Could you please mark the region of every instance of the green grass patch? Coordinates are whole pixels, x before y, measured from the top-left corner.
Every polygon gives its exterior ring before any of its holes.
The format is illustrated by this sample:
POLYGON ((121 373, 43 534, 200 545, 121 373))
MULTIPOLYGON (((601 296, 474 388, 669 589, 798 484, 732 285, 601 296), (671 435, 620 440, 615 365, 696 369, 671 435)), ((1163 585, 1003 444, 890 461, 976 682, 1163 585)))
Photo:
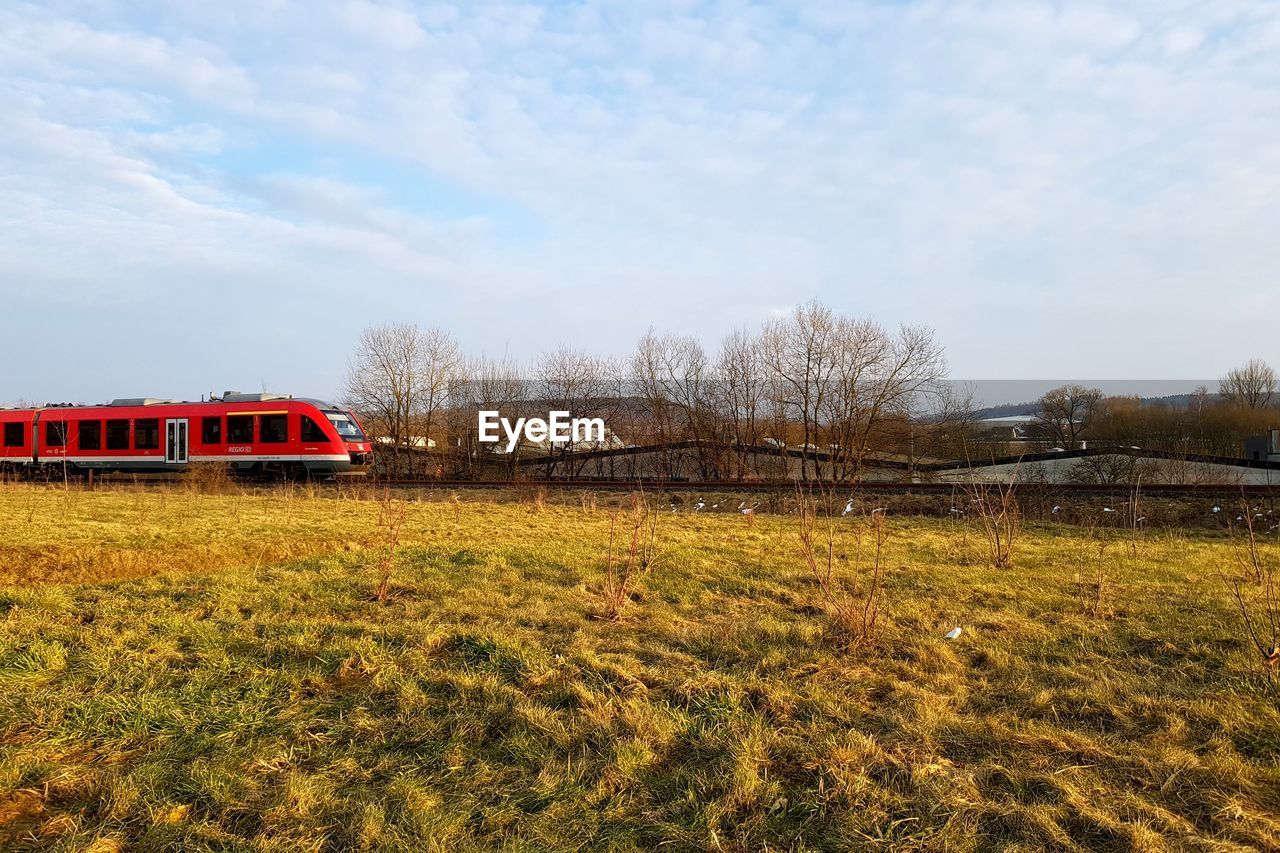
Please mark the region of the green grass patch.
MULTIPOLYGON (((1217 573, 1235 565, 1227 542, 1162 533, 1106 549, 1074 527, 1033 527, 1024 532, 1011 569, 993 570, 981 561, 972 531, 946 520, 890 519, 886 624, 874 642, 852 654, 834 640, 797 547, 794 518, 674 513, 661 517, 657 568, 640 579, 622 621, 598 619, 610 510, 478 502, 412 504, 405 522, 389 600, 374 601, 377 503, 320 497, 113 490, 85 493, 12 486, 0 492, 0 810, 0 847, 7 849, 377 850, 540 849, 692 850, 997 849, 1274 849, 1280 846, 1280 714, 1217 573), (1105 559, 1104 608, 1087 607, 1098 560, 1105 559)), ((841 521, 851 554, 856 519, 841 521)))

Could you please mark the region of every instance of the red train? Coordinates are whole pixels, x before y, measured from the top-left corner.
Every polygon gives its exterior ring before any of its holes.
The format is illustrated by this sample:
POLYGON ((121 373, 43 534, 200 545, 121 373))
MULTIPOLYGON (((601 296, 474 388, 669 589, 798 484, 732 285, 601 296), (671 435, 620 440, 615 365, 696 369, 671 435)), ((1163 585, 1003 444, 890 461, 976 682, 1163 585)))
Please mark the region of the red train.
POLYGON ((228 393, 204 403, 149 399, 119 399, 102 406, 47 406, 30 409, 0 409, 0 470, 21 475, 103 472, 143 473, 178 472, 200 463, 222 463, 237 473, 294 476, 322 476, 365 473, 372 462, 372 446, 354 414, 322 401, 275 394, 228 393))

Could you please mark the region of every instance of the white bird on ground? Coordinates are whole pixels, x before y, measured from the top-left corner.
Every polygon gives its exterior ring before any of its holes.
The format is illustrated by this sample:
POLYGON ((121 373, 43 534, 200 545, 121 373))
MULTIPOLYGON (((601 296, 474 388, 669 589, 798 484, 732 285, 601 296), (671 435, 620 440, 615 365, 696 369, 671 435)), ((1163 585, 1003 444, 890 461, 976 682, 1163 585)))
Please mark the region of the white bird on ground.
POLYGON ((854 503, 853 499, 849 499, 842 513, 842 517, 847 515, 853 511, 853 505, 854 503))
POLYGON ((955 627, 949 632, 945 635, 945 639, 951 640, 955 640, 961 635, 962 631, 961 627, 955 627))
POLYGON ((1105 513, 1111 513, 1115 512, 1115 510, 1109 507, 1106 507, 1101 510, 1105 513))

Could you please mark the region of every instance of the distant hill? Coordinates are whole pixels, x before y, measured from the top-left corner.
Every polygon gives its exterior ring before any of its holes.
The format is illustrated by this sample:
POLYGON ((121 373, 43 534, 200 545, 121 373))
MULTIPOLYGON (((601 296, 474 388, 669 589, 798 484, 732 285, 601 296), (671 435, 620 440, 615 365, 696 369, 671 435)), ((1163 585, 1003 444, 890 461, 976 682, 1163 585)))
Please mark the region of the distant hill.
POLYGON ((1040 410, 1037 402, 1025 402, 1023 403, 1005 404, 983 408, 975 412, 976 418, 981 420, 1028 415, 1034 415, 1040 410))
MULTIPOLYGON (((978 409, 975 415, 979 420, 1026 415, 1034 415, 1038 413, 1039 407, 1036 401, 1030 402, 1005 404, 978 409)), ((1157 397, 1142 397, 1138 398, 1139 405, 1145 407, 1159 407, 1173 409, 1185 409, 1190 407, 1194 398, 1193 394, 1177 394, 1157 397)), ((1208 399, 1216 398, 1217 394, 1209 394, 1208 399)))
MULTIPOLYGON (((1140 398, 1139 403, 1143 406, 1156 406, 1174 409, 1187 409, 1192 405, 1193 395, 1189 394, 1180 394, 1159 397, 1145 398, 1140 398)), ((1219 395, 1211 394, 1207 396, 1206 400, 1215 398, 1219 395)))

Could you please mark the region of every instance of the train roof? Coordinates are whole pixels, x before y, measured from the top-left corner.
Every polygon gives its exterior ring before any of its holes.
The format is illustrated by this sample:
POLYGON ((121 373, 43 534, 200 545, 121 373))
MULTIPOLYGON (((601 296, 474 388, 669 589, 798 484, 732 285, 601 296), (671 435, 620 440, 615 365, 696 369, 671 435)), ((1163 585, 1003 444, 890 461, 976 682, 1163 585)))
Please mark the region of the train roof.
POLYGON ((0 407, 0 412, 77 409, 130 408, 141 408, 165 406, 193 406, 223 404, 273 403, 291 402, 308 404, 323 410, 346 411, 340 407, 322 399, 306 397, 297 397, 288 394, 266 393, 247 394, 236 392, 229 392, 219 397, 197 401, 152 397, 116 398, 107 403, 93 404, 51 403, 26 407, 0 407))

